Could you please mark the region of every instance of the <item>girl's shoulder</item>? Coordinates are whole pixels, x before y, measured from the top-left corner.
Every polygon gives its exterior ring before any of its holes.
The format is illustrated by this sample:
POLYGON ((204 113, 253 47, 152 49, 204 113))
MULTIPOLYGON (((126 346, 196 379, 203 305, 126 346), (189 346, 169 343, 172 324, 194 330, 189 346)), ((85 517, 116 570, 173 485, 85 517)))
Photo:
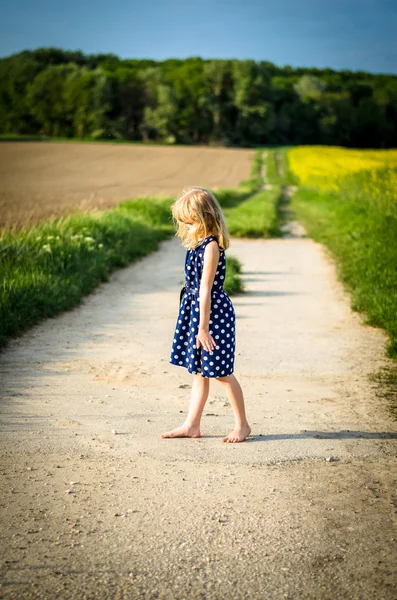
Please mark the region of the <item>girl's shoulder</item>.
POLYGON ((203 240, 199 241, 198 245, 196 247, 197 250, 204 251, 206 246, 212 241, 216 241, 218 245, 220 251, 224 251, 224 250, 220 245, 217 236, 213 235, 209 235, 203 240))

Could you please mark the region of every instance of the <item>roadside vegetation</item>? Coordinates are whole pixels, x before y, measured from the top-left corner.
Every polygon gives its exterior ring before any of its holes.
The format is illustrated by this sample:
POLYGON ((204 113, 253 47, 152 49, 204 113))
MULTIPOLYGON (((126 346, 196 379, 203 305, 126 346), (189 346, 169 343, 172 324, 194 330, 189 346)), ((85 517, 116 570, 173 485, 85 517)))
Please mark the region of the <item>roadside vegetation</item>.
MULTIPOLYGON (((306 185, 299 188, 292 198, 291 207, 297 218, 304 226, 309 236, 328 247, 335 257, 339 277, 350 292, 352 309, 365 314, 365 323, 383 328, 389 336, 386 354, 397 360, 397 161, 397 151, 351 151, 346 149, 324 148, 324 156, 321 149, 298 148, 290 151, 289 158, 292 170, 306 185)), ((397 416, 397 365, 395 370, 377 374, 376 378, 387 386, 387 395, 397 416)))
POLYGON ((264 161, 268 164, 269 157, 266 151, 259 149, 255 155, 250 179, 242 182, 239 187, 233 190, 222 190, 214 191, 224 211, 227 221, 230 234, 235 237, 262 238, 276 237, 281 234, 278 225, 277 208, 281 194, 280 187, 276 186, 270 190, 264 189, 264 161))

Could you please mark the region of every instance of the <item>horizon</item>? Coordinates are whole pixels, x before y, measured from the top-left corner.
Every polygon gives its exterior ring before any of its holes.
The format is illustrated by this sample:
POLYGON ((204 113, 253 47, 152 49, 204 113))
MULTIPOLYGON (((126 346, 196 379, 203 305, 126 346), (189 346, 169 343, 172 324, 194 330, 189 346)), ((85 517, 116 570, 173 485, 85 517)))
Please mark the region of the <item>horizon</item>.
POLYGON ((305 70, 332 71, 336 73, 347 72, 354 74, 363 73, 375 76, 388 76, 397 77, 397 69, 395 73, 389 72, 374 72, 361 69, 336 68, 328 66, 321 67, 306 65, 298 65, 294 66, 290 64, 286 64, 280 65, 266 58, 258 59, 248 57, 244 58, 230 57, 231 58, 205 57, 194 55, 183 57, 170 56, 162 59, 158 59, 146 56, 141 57, 129 56, 123 57, 113 52, 86 52, 79 48, 74 49, 51 46, 41 46, 34 48, 26 48, 8 55, 0 56, 0 60, 4 60, 25 52, 35 52, 39 50, 55 50, 63 52, 77 53, 79 52, 86 57, 98 55, 112 55, 121 61, 127 60, 150 61, 160 63, 168 61, 185 61, 191 59, 199 59, 203 61, 220 60, 231 61, 235 60, 240 61, 248 60, 253 61, 258 64, 261 62, 268 62, 280 69, 290 68, 295 71, 300 69, 305 70))
POLYGON ((237 0, 221 0, 212 7, 209 0, 201 0, 193 5, 186 5, 180 0, 171 0, 165 5, 152 0, 147 0, 143 6, 134 1, 116 0, 110 6, 102 0, 83 3, 73 0, 66 5, 58 5, 46 0, 38 0, 35 5, 23 0, 18 0, 8 7, 0 24, 0 55, 3 59, 26 50, 33 51, 42 48, 76 48, 84 54, 113 54, 122 59, 163 61, 172 59, 181 60, 197 57, 203 60, 252 60, 256 62, 267 61, 280 68, 307 69, 360 72, 376 75, 397 75, 397 51, 394 40, 397 27, 397 4, 390 0, 322 0, 321 4, 314 0, 301 0, 299 6, 292 0, 280 0, 277 4, 256 0, 247 0, 243 4, 237 0))

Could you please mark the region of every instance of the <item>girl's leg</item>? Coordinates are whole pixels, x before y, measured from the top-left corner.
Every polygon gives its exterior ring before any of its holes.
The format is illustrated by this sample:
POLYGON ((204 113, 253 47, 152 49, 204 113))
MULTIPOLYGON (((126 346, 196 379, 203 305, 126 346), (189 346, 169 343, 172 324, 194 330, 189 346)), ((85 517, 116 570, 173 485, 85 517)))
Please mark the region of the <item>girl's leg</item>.
POLYGON ((190 404, 187 416, 184 422, 180 427, 160 435, 164 438, 175 437, 200 437, 200 422, 203 410, 209 394, 209 378, 203 378, 201 374, 193 375, 193 377, 190 404))
POLYGON ((222 440, 224 442, 241 442, 245 440, 247 436, 252 432, 246 418, 243 394, 241 387, 234 374, 216 379, 222 384, 231 403, 233 409, 235 420, 235 429, 222 440))

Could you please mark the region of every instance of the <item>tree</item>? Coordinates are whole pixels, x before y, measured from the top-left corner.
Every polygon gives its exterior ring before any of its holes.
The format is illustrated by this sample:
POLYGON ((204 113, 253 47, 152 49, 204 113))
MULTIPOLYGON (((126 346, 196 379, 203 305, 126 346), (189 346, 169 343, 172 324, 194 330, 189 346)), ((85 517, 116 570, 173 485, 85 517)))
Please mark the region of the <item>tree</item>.
POLYGON ((236 140, 239 143, 266 143, 267 134, 269 134, 275 126, 276 121, 274 111, 270 102, 264 99, 269 96, 270 84, 270 80, 260 73, 255 62, 251 60, 240 61, 234 60, 233 65, 234 95, 234 104, 238 111, 236 126, 236 140))
POLYGON ((93 136, 140 140, 174 141, 185 143, 220 143, 224 145, 238 145, 323 143, 355 146, 397 147, 397 77, 393 75, 374 75, 365 72, 337 71, 330 69, 279 67, 267 61, 202 59, 198 57, 160 61, 149 59, 122 59, 112 54, 85 55, 80 51, 66 51, 56 48, 40 48, 33 51, 24 51, 0 60, 0 133, 44 133, 49 136, 93 136))
POLYGON ((65 101, 65 107, 72 121, 74 129, 74 136, 82 138, 87 136, 94 137, 103 137, 106 128, 105 115, 109 108, 109 104, 110 86, 105 74, 100 68, 90 71, 85 66, 69 73, 66 80, 64 93, 65 101))
POLYGON ((303 100, 308 99, 316 99, 320 98, 326 87, 323 81, 317 77, 310 75, 303 75, 297 82, 294 86, 294 88, 297 93, 303 100))
POLYGON ((34 117, 43 133, 50 136, 71 135, 70 117, 67 113, 65 99, 65 93, 68 77, 79 68, 72 63, 67 65, 54 65, 50 66, 36 76, 33 81, 28 87, 27 92, 27 102, 31 113, 34 117))
POLYGON ((157 87, 157 99, 156 106, 152 108, 148 106, 144 111, 144 117, 142 126, 149 137, 150 131, 159 140, 174 143, 176 139, 175 135, 176 129, 175 116, 176 118, 176 105, 173 90, 168 86, 161 84, 157 87))

